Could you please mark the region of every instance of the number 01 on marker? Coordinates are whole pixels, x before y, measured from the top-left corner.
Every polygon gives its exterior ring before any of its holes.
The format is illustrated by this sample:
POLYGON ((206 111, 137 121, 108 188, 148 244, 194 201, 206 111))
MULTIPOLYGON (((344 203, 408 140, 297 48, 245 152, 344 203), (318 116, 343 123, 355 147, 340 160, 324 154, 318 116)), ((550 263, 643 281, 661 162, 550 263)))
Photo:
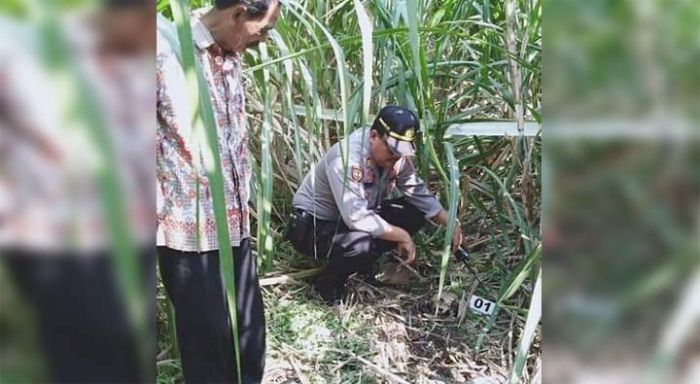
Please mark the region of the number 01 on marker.
POLYGON ((469 302, 469 306, 471 310, 485 315, 491 315, 493 312, 495 307, 495 303, 493 302, 475 295, 472 295, 469 302))

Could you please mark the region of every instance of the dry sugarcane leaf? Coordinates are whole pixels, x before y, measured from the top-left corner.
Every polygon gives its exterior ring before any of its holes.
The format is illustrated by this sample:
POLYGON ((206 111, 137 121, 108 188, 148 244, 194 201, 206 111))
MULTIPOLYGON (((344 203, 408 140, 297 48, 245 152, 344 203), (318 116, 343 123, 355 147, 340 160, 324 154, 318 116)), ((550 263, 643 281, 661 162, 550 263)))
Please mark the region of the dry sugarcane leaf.
POLYGON ((379 278, 381 282, 388 285, 399 286, 409 285, 413 280, 415 276, 409 269, 398 263, 386 263, 382 268, 382 272, 379 278))

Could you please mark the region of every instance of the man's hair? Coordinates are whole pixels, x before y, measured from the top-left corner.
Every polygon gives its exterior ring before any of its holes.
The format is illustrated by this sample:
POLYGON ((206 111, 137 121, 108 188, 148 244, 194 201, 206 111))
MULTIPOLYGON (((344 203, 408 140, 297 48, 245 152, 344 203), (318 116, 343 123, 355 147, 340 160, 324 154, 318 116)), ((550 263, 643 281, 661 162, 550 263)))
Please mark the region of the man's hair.
POLYGON ((106 8, 113 9, 121 9, 125 8, 134 7, 152 6, 153 2, 148 0, 108 0, 103 3, 106 8))
POLYGON ((274 0, 215 0, 215 5, 217 9, 225 9, 237 5, 242 5, 246 6, 247 10, 246 12, 248 15, 253 17, 265 15, 270 7, 270 6, 274 0))
POLYGON ((376 121, 371 125, 370 130, 370 131, 374 130, 375 131, 379 134, 381 135, 385 135, 388 134, 388 130, 379 124, 378 121, 376 121))

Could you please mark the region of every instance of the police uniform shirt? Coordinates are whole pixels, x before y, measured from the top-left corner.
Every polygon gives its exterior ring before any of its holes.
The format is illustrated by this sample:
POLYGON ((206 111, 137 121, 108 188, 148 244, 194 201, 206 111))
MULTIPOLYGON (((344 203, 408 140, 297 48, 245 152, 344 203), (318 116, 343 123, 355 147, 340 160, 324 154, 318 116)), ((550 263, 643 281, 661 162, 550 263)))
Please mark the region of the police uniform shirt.
POLYGON ((435 217, 443 208, 438 200, 429 190, 421 178, 417 177, 411 157, 403 157, 396 163, 393 170, 387 171, 376 166, 371 159, 369 149, 370 127, 355 130, 348 138, 347 157, 347 169, 340 152, 346 150, 345 140, 335 144, 304 179, 293 200, 293 206, 309 213, 321 220, 337 220, 340 216, 351 230, 367 232, 376 237, 380 236, 391 226, 376 213, 382 201, 388 198, 390 192, 396 187, 408 201, 425 214, 426 220, 435 217))

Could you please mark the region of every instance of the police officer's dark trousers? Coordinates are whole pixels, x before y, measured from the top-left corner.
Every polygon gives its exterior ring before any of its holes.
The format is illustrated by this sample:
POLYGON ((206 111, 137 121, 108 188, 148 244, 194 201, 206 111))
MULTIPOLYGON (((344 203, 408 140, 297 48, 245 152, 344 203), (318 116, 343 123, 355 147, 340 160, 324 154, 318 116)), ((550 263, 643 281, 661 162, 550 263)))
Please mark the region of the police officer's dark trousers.
MULTIPOLYGON (((371 273, 374 263, 383 253, 395 248, 396 243, 373 237, 368 232, 353 231, 341 220, 335 221, 317 220, 309 212, 298 210, 292 220, 287 236, 295 249, 304 254, 315 259, 328 262, 326 270, 320 280, 328 283, 335 282, 343 284, 349 275, 355 272, 366 274, 371 273)), ((390 224, 403 228, 412 236, 425 224, 425 214, 419 210, 404 198, 383 201, 378 214, 390 224)))
MULTIPOLYGON (((189 384, 212 383, 237 383, 234 343, 225 289, 220 275, 219 251, 201 252, 183 252, 163 247, 158 247, 160 271, 165 288, 174 305, 178 343, 180 349, 185 381, 189 384)), ((251 250, 249 239, 244 239, 239 246, 233 248, 237 304, 238 333, 240 346, 242 383, 261 383, 264 369, 265 335, 265 324, 263 303, 256 270, 256 262, 251 250)))

